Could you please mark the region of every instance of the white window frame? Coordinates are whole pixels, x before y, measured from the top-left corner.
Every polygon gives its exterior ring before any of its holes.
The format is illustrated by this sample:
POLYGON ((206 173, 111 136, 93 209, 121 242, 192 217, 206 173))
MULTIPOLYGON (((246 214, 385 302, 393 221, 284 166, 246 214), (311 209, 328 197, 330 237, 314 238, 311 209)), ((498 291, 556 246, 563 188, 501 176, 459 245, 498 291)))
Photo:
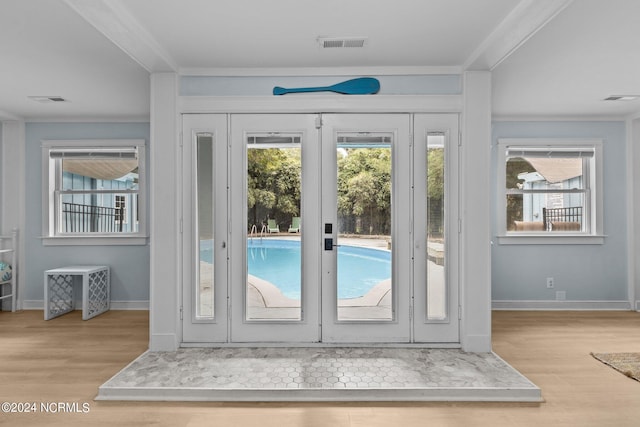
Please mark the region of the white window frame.
POLYGON ((43 140, 41 145, 42 149, 42 237, 43 245, 147 245, 146 204, 146 152, 145 139, 92 139, 90 140, 43 140), (60 172, 57 165, 59 161, 51 158, 51 152, 55 150, 74 149, 113 149, 115 148, 126 150, 136 149, 138 154, 138 206, 139 212, 138 231, 133 233, 59 233, 56 228, 56 217, 59 213, 56 207, 56 192, 61 184, 59 177, 60 172))
POLYGON ((530 138, 503 138, 498 140, 497 149, 497 208, 496 215, 497 239, 499 244, 604 244, 603 223, 603 143, 601 139, 530 138), (588 223, 585 231, 569 232, 556 232, 540 231, 536 232, 518 231, 507 231, 506 218, 506 172, 507 150, 519 147, 525 148, 548 148, 552 150, 570 150, 582 147, 592 148, 594 153, 583 176, 583 184, 587 195, 584 202, 584 217, 588 223))

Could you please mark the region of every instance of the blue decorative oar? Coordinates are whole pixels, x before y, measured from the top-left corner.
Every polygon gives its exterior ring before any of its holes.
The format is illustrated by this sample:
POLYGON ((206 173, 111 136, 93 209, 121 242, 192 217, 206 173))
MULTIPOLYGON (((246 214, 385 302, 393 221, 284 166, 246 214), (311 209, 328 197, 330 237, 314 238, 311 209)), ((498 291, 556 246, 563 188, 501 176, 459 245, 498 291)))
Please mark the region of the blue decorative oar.
POLYGON ((380 88, 380 84, 377 79, 369 77, 363 77, 349 80, 329 86, 323 87, 292 88, 274 87, 273 92, 274 95, 283 95, 289 93, 318 92, 328 91, 342 94, 353 95, 374 94, 378 92, 380 88))

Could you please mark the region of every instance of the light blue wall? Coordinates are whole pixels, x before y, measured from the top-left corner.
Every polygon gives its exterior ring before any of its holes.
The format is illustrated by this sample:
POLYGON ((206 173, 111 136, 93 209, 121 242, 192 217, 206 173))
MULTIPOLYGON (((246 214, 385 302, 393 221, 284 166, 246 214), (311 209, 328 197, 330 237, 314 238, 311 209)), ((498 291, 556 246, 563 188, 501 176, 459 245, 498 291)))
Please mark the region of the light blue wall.
MULTIPOLYGON (((278 86, 291 88, 298 87, 306 87, 329 86, 353 78, 353 76, 318 76, 296 77, 292 76, 282 77, 230 77, 198 76, 185 76, 180 78, 180 96, 265 96, 272 95, 273 87, 278 86)), ((462 92, 461 75, 416 75, 414 76, 375 76, 380 82, 380 95, 402 95, 406 94, 423 95, 458 94, 462 92)))
POLYGON ((25 271, 23 300, 43 301, 43 272, 48 269, 75 264, 103 264, 111 266, 111 301, 149 301, 149 246, 42 246, 42 193, 41 141, 47 139, 144 139, 147 143, 147 153, 153 148, 149 146, 150 123, 27 123, 25 132, 26 140, 26 187, 25 203, 26 207, 25 230, 25 271))
POLYGON ((497 160, 497 149, 492 150, 492 201, 494 222, 492 226, 493 245, 492 254, 492 297, 493 301, 506 300, 555 300, 555 291, 566 291, 566 300, 571 301, 627 301, 627 232, 626 228, 627 206, 626 193, 625 122, 493 122, 493 139, 494 147, 499 138, 551 137, 566 138, 599 138, 603 140, 604 198, 604 245, 499 245, 495 237, 497 228, 495 211, 497 188, 496 182, 497 160), (545 277, 555 277, 555 289, 546 289, 545 277))
MULTIPOLYGON (((0 177, 2 177, 2 166, 3 162, 2 161, 2 155, 3 139, 2 135, 3 135, 2 131, 3 127, 3 124, 0 120, 0 177)), ((0 224, 2 224, 2 217, 3 209, 0 208, 0 224)), ((0 186, 0 200, 2 200, 2 190, 0 186)), ((1 233, 4 230, 0 230, 1 233)))

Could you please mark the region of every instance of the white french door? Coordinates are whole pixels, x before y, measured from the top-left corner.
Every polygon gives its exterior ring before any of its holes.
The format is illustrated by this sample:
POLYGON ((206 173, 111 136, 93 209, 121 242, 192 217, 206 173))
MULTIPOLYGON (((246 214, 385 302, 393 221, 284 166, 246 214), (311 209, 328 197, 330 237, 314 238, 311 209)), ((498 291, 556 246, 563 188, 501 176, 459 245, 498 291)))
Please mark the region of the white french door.
POLYGON ((326 243, 322 252, 322 340, 326 342, 410 342, 411 265, 410 216, 410 114, 328 114, 322 116, 322 167, 323 171, 322 198, 323 238, 326 243), (353 290, 371 281, 371 287, 362 293, 353 290), (374 271, 379 264, 386 264, 386 271, 374 271))
POLYGON ((230 210, 231 214, 230 285, 231 311, 230 342, 319 342, 319 257, 317 248, 320 244, 318 231, 320 179, 318 132, 315 115, 297 114, 254 114, 250 115, 231 115, 231 130, 230 210), (294 218, 300 218, 300 224, 294 224, 294 218))
POLYGON ((227 342, 228 319, 227 305, 228 287, 227 266, 229 229, 228 231, 227 174, 228 157, 227 152, 228 145, 227 118, 225 114, 183 115, 182 152, 182 184, 181 188, 182 206, 182 293, 181 316, 183 320, 183 342, 188 343, 227 342))
POLYGON ((242 342, 277 343, 455 343, 459 342, 457 253, 458 249, 458 144, 458 115, 396 114, 253 114, 215 115, 185 115, 183 123, 183 342, 188 343, 242 342))
POLYGON ((458 116, 451 114, 415 114, 414 119, 412 191, 413 195, 413 279, 413 338, 414 342, 437 343, 459 343, 459 195, 458 186, 459 166, 459 139, 458 116))

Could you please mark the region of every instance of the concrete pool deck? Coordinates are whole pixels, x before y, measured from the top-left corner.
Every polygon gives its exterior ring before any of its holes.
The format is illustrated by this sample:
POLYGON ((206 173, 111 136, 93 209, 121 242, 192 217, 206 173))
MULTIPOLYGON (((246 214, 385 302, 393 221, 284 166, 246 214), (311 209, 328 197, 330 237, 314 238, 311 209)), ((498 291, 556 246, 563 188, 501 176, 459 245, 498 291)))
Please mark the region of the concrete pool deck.
MULTIPOLYGON (((288 320, 300 318, 300 301, 286 297, 274 284, 254 276, 248 275, 247 317, 252 320, 272 320, 279 319, 288 320)), ((392 304, 391 279, 380 282, 376 285, 366 294, 357 298, 338 299, 339 318, 344 319, 392 319, 392 304)), ((428 290, 428 298, 429 312, 436 317, 444 315, 443 309, 446 296, 446 292, 444 284, 444 268, 441 263, 429 257, 431 285, 428 290)), ((213 275, 213 265, 200 261, 200 298, 202 314, 212 313, 211 282, 213 275)), ((339 243, 344 245, 388 250, 390 238, 385 236, 367 237, 351 236, 342 236, 339 243)), ((270 235, 249 238, 255 240, 279 240, 300 241, 300 234, 275 233, 270 235)), ((443 244, 429 241, 430 252, 443 254, 443 244)))

